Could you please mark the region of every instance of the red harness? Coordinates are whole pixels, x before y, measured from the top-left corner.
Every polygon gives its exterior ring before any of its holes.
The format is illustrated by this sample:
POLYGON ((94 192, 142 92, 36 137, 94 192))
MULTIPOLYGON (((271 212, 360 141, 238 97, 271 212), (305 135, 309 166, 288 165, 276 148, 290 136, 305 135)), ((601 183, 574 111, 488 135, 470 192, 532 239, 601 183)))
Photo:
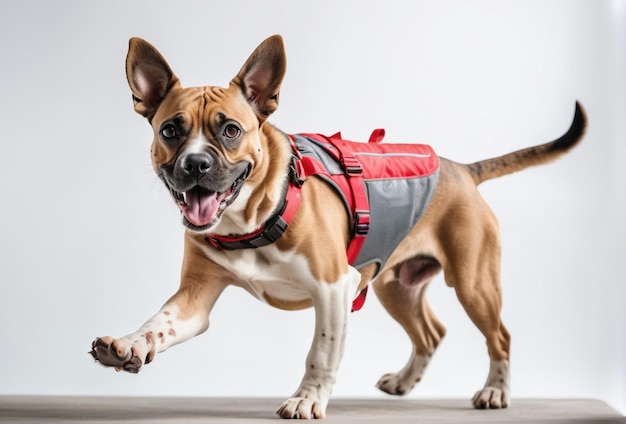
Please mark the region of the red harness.
MULTIPOLYGON (((363 178, 385 178, 398 175, 408 177, 426 175, 438 167, 438 159, 429 146, 411 145, 425 152, 433 159, 426 163, 423 169, 416 169, 415 160, 408 160, 404 157, 395 157, 392 145, 379 145, 385 133, 382 128, 373 131, 368 143, 356 143, 343 140, 340 133, 328 137, 317 134, 301 134, 318 142, 341 166, 341 173, 332 173, 316 158, 301 154, 294 140, 294 136, 290 136, 293 154, 290 170, 290 177, 284 201, 279 210, 263 225, 250 234, 226 236, 211 234, 206 237, 207 242, 216 248, 231 250, 245 248, 256 248, 268 245, 276 241, 285 231, 298 210, 301 200, 301 187, 308 176, 314 175, 321 176, 332 182, 343 195, 351 212, 353 233, 347 248, 347 258, 350 264, 354 264, 364 243, 370 227, 370 208, 363 178), (392 161, 376 161, 374 157, 383 155, 394 156, 392 161)), ((352 311, 360 310, 365 301, 367 290, 366 286, 353 302, 352 311)))

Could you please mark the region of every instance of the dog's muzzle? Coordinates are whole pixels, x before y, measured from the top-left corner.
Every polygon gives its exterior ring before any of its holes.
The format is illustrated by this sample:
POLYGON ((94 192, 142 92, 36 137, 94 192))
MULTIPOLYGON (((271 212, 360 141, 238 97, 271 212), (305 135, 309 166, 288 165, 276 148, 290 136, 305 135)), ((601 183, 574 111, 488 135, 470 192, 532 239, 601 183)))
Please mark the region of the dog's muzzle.
POLYGON ((171 194, 183 214, 185 224, 189 229, 200 232, 207 230, 217 223, 226 209, 237 197, 251 170, 251 165, 247 164, 235 167, 239 169, 244 165, 244 170, 238 175, 233 171, 236 176, 233 180, 220 173, 222 183, 217 183, 209 173, 213 165, 213 160, 210 156, 203 154, 193 154, 181 159, 174 176, 181 177, 180 173, 184 174, 186 180, 197 182, 192 184, 186 184, 189 188, 180 191, 175 188, 176 184, 169 183, 167 176, 163 179, 171 194), (210 188, 212 187, 226 186, 226 190, 210 188), (224 180, 232 182, 229 186, 224 180))

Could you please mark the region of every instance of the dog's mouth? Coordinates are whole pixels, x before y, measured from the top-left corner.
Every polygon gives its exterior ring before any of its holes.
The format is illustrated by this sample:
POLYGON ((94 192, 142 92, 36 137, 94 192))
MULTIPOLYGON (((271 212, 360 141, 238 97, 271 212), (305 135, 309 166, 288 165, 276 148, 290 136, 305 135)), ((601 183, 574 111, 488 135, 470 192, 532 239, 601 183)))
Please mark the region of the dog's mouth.
POLYGON ((232 184, 227 190, 222 192, 212 191, 197 185, 187 191, 181 192, 176 191, 170 186, 168 187, 174 199, 178 205, 184 217, 186 226, 195 231, 203 231, 215 225, 227 208, 232 204, 239 194, 243 185, 249 174, 251 169, 249 164, 245 170, 232 184))

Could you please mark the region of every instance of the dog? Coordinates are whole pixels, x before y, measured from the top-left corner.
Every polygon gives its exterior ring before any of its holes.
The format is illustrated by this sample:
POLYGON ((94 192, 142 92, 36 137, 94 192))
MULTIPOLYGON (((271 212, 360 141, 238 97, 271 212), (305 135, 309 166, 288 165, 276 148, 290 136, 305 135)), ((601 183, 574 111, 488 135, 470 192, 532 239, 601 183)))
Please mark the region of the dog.
MULTIPOLYGON (((382 305, 406 331, 413 345, 412 357, 401 371, 384 375, 377 383, 378 389, 393 395, 406 395, 420 380, 446 329, 430 309, 425 297, 426 286, 442 270, 446 284, 454 289, 462 306, 486 339, 491 364, 485 385, 472 399, 475 408, 505 408, 510 405, 510 336, 500 317, 502 294, 500 283, 500 242, 496 218, 476 189, 480 182, 553 161, 577 145, 583 136, 587 120, 583 107, 577 102, 571 128, 558 140, 472 164, 461 164, 440 157, 436 169, 436 186, 424 212, 382 262, 368 262, 356 270, 346 252, 355 238, 368 239, 338 190, 320 175, 325 171, 302 176, 304 158, 293 139, 266 121, 278 107, 281 83, 287 67, 283 39, 277 34, 260 43, 227 88, 211 86, 184 88, 164 58, 150 43, 138 38, 131 39, 125 66, 136 112, 147 118, 155 134, 150 151, 153 168, 180 209, 186 232, 180 287, 162 308, 136 331, 122 338, 100 337, 93 341, 90 353, 100 364, 134 373, 155 359, 155 355, 208 329, 208 316, 223 290, 230 285, 239 286, 267 304, 287 311, 314 307, 316 319, 312 346, 306 360, 306 370, 298 390, 276 410, 280 418, 324 418, 344 347, 348 319, 354 299, 371 284, 382 305), (249 246, 238 246, 250 239, 249 246)), ((355 202, 364 202, 361 175, 343 177, 361 196, 355 202)))

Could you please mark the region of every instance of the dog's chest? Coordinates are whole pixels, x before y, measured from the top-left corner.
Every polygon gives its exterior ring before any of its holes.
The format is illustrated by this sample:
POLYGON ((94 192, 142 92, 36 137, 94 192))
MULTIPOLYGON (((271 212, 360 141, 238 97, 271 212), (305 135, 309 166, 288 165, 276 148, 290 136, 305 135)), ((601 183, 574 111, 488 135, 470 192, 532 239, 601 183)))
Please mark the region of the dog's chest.
POLYGON ((236 279, 235 284, 247 290, 256 297, 265 302, 269 299, 279 299, 285 302, 299 302, 310 299, 311 288, 317 283, 309 269, 309 264, 304 256, 290 251, 282 251, 272 245, 256 249, 222 250, 217 250, 210 246, 202 246, 207 257, 230 272, 236 279))

